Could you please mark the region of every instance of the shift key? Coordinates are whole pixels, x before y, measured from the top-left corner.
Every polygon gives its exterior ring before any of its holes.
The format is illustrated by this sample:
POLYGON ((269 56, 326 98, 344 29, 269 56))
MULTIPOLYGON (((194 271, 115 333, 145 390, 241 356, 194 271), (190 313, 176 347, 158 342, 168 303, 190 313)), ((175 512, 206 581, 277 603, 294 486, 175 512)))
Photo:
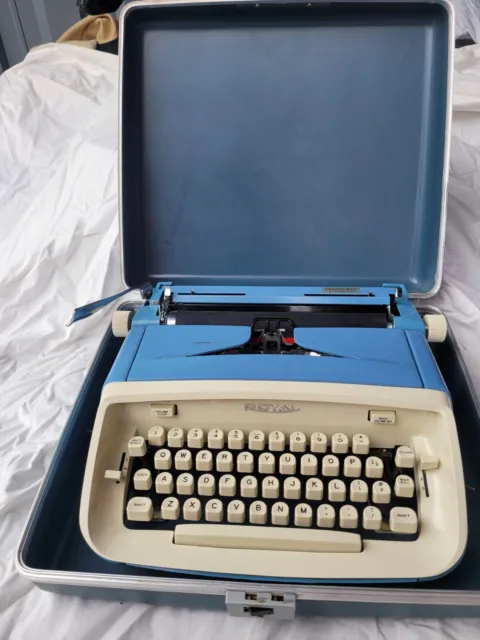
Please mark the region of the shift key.
POLYGON ((417 515, 413 509, 405 507, 393 507, 390 512, 389 523, 391 531, 395 533, 413 534, 417 533, 418 523, 417 515))

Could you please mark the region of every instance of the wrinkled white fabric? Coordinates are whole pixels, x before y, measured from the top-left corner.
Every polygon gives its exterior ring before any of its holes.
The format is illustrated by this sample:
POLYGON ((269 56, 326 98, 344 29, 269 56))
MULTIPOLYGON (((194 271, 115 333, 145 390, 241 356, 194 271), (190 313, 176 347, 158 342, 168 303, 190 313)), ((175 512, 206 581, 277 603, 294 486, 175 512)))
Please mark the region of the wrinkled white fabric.
MULTIPOLYGON (((116 156, 117 138, 117 57, 65 45, 49 45, 29 54, 24 62, 0 76, 0 560, 0 640, 59 639, 79 640, 154 637, 200 640, 258 638, 290 639, 394 638, 428 640, 443 638, 467 640, 480 637, 480 623, 474 620, 298 619, 290 623, 229 618, 225 613, 84 600, 41 591, 19 576, 14 565, 14 555, 29 511, 86 372, 109 322, 110 308, 67 329, 66 324, 74 307, 121 290, 116 206, 117 188, 116 156)), ((456 52, 455 94, 445 284, 435 302, 446 310, 477 386, 480 390, 480 285, 477 277, 480 259, 480 47, 456 52)))
POLYGON ((455 37, 462 37, 468 35, 478 44, 480 41, 480 0, 451 0, 455 11, 455 37))
POLYGON ((479 278, 480 264, 480 44, 455 51, 455 60, 451 146, 447 209, 447 223, 444 262, 443 283, 439 294, 432 299, 431 303, 439 307, 446 313, 469 369, 475 387, 480 393, 480 282, 479 278))

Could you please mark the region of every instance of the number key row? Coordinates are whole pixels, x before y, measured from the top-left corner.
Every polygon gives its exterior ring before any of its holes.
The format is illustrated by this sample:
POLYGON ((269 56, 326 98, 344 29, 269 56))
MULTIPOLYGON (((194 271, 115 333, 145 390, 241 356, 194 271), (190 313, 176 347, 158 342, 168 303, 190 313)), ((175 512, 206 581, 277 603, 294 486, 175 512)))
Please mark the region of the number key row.
MULTIPOLYGON (((166 444, 172 448, 183 448, 186 440, 188 448, 201 449, 207 444, 210 449, 223 449, 226 443, 230 450, 241 450, 245 448, 247 440, 249 450, 263 451, 268 444, 269 451, 285 451, 287 439, 284 433, 280 431, 273 431, 267 436, 262 430, 254 430, 249 433, 247 439, 243 431, 237 429, 229 431, 226 439, 223 429, 213 429, 208 432, 206 441, 203 429, 196 428, 188 430, 186 439, 184 429, 177 427, 168 430, 160 426, 155 426, 148 431, 148 441, 151 446, 161 447, 166 444)), ((309 436, 302 432, 298 431, 290 434, 288 438, 289 447, 292 452, 306 452, 308 444, 312 453, 326 453, 328 444, 328 437, 323 433, 317 432, 309 436)), ((337 433, 331 436, 330 445, 333 453, 343 454, 348 453, 350 444, 348 436, 342 433, 337 433)), ((364 455, 368 454, 370 445, 368 436, 364 434, 355 434, 352 439, 351 445, 353 454, 364 455)), ((139 448, 140 437, 138 435, 129 455, 144 455, 146 450, 144 439, 139 448)))

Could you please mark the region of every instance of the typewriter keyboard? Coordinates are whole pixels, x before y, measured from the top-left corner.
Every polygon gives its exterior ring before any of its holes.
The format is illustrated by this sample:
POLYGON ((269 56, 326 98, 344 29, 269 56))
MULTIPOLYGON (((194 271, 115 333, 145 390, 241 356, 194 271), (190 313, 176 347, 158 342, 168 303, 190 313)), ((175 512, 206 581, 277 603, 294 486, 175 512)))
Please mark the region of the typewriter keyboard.
POLYGON ((245 434, 240 430, 225 432, 217 428, 206 432, 198 428, 185 431, 179 428, 152 427, 146 440, 140 436, 133 437, 127 445, 131 471, 125 503, 124 524, 129 528, 153 529, 172 528, 179 524, 194 523, 215 523, 332 530, 355 532, 367 539, 415 540, 419 533, 419 527, 414 469, 416 456, 410 447, 374 448, 365 434, 357 434, 350 438, 341 432, 328 437, 321 432, 310 434, 297 432, 287 435, 277 430, 269 434, 258 430, 245 434))

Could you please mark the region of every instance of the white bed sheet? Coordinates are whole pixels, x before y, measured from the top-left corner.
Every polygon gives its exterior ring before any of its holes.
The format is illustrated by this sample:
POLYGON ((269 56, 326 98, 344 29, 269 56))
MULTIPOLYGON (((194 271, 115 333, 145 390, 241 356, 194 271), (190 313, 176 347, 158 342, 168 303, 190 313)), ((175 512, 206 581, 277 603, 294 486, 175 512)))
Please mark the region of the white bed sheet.
MULTIPOLYGON (((24 62, 0 77, 0 560, 0 639, 104 639, 152 637, 206 639, 222 638, 306 638, 339 639, 343 638, 466 639, 480 637, 480 622, 473 620, 298 619, 291 623, 228 618, 223 612, 195 612, 143 605, 89 601, 39 591, 16 573, 13 557, 29 511, 86 372, 109 321, 110 309, 69 328, 65 327, 73 308, 121 289, 116 212, 117 181, 116 160, 117 136, 117 57, 66 45, 48 45, 29 54, 24 62)), ((478 280, 480 257, 480 46, 456 52, 455 90, 448 228, 446 247, 444 288, 435 301, 446 310, 475 382, 480 389, 480 284, 478 280)))

